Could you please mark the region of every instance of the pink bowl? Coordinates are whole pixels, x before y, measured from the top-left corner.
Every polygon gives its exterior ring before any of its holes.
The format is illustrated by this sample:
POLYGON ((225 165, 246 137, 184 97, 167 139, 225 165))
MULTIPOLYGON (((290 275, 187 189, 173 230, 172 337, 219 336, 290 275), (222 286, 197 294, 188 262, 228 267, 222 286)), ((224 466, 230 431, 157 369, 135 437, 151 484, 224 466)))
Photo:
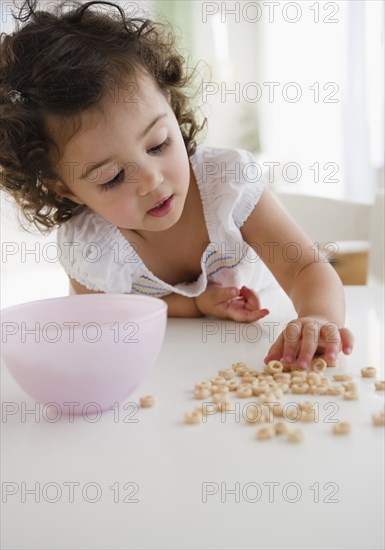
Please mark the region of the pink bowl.
POLYGON ((105 410, 126 399, 145 379, 156 363, 164 338, 167 319, 167 304, 159 299, 145 296, 120 294, 85 294, 36 301, 15 306, 2 310, 2 358, 17 382, 32 398, 46 405, 59 406, 64 415, 71 410, 79 415, 85 405, 92 403, 101 410, 105 410))

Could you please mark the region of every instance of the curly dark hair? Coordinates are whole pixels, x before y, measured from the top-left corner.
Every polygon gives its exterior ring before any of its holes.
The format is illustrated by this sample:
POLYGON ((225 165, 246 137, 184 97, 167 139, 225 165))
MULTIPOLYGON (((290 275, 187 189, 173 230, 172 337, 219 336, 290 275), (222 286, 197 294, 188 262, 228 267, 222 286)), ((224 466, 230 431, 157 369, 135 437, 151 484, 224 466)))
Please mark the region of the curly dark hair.
POLYGON ((58 148, 48 134, 45 123, 48 116, 74 117, 97 103, 114 87, 144 69, 151 75, 161 92, 169 95, 170 103, 179 125, 189 157, 196 151, 196 135, 206 123, 198 124, 196 112, 186 91, 195 73, 187 71, 185 61, 176 48, 176 38, 169 23, 152 21, 144 18, 128 18, 121 7, 113 2, 95 1, 85 2, 59 2, 52 11, 38 11, 37 0, 25 0, 15 18, 17 22, 16 32, 9 34, 1 34, 0 53, 0 187, 12 194, 26 219, 44 232, 70 219, 76 212, 78 205, 54 192, 53 184, 59 177, 52 158, 52 148, 58 148))

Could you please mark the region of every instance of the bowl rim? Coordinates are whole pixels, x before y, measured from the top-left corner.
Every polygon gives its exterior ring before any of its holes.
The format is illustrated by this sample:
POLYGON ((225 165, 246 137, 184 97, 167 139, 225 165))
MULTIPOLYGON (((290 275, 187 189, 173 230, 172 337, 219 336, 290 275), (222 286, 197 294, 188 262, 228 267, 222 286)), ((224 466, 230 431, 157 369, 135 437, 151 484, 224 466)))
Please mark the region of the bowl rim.
MULTIPOLYGON (((0 316, 1 324, 3 321, 3 315, 18 311, 19 310, 24 308, 35 307, 48 302, 71 301, 81 301, 85 299, 102 300, 113 298, 129 299, 130 300, 158 302, 159 309, 140 316, 140 320, 147 320, 164 312, 168 308, 167 303, 159 298, 151 296, 136 294, 114 293, 86 293, 84 294, 79 294, 62 296, 31 301, 18 304, 1 309, 0 310, 0 316)), ((100 323, 101 325, 108 324, 110 321, 100 323)))

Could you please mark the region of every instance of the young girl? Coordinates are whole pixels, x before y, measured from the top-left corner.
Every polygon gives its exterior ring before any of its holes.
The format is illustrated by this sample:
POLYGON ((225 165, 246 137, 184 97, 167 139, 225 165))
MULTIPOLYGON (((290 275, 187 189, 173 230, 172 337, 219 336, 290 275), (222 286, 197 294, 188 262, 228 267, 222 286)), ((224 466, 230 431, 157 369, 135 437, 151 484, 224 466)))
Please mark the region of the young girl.
POLYGON ((169 316, 192 317, 205 315, 251 323, 268 315, 268 309, 261 309, 257 294, 275 278, 294 303, 298 318, 290 322, 270 349, 265 360, 279 359, 306 369, 315 354, 323 353, 329 363, 335 362, 338 352, 351 353, 354 338, 345 325, 344 292, 339 278, 329 264, 315 258, 312 244, 258 179, 255 158, 245 150, 196 146, 196 136, 201 128, 183 90, 191 80, 185 72, 183 58, 177 53, 171 32, 164 26, 145 19, 126 17, 121 7, 109 2, 90 2, 74 5, 70 12, 57 5, 56 12, 37 11, 37 0, 26 1, 18 17, 22 24, 15 33, 2 37, 0 75, 1 94, 0 169, 1 186, 13 195, 28 220, 45 229, 59 226, 58 237, 63 264, 75 292, 139 293, 159 297, 167 302, 169 316))

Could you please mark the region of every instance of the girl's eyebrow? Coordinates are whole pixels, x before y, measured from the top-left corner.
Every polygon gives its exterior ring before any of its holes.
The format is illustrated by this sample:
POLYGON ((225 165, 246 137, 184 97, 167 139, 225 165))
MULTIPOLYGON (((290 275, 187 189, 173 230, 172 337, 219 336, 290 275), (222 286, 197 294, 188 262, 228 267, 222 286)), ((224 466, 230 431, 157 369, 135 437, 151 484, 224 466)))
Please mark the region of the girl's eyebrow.
MULTIPOLYGON (((113 159, 109 158, 97 163, 92 163, 82 176, 81 175, 80 179, 86 179, 89 175, 91 173, 95 170, 106 164, 110 163, 113 159)), ((155 118, 143 131, 139 136, 139 139, 143 139, 145 136, 158 121, 163 118, 167 116, 167 113, 162 113, 155 118)))
POLYGON ((139 139, 142 139, 151 129, 159 120, 167 116, 167 113, 163 113, 159 115, 144 129, 144 131, 139 135, 139 139))

